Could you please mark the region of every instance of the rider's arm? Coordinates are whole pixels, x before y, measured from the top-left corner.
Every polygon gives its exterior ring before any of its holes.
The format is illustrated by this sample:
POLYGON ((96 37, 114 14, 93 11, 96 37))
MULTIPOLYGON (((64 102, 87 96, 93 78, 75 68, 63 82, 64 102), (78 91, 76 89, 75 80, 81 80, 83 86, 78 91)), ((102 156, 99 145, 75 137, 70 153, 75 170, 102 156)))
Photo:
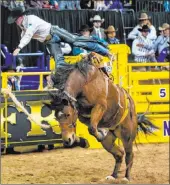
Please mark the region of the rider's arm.
POLYGON ((37 25, 36 24, 32 25, 34 24, 29 24, 29 26, 26 31, 22 38, 21 38, 20 42, 18 46, 18 48, 22 49, 24 47, 30 42, 34 34, 37 30, 37 25))

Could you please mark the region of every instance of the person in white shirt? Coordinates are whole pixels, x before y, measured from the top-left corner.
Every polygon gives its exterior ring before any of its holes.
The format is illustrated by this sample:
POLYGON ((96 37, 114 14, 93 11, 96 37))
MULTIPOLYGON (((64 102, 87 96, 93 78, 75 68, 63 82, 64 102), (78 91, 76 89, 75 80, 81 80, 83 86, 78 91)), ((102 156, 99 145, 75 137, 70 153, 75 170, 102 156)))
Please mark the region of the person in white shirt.
POLYGON ((150 31, 149 32, 147 37, 154 42, 156 39, 157 38, 156 31, 155 27, 152 25, 149 19, 150 19, 146 13, 142 13, 140 16, 139 20, 139 24, 128 34, 128 39, 132 39, 133 40, 137 38, 139 36, 141 36, 141 31, 140 33, 139 28, 142 28, 143 25, 147 25, 148 26, 150 31))
POLYGON ((98 15, 96 15, 92 18, 90 18, 90 22, 94 23, 93 24, 93 31, 91 33, 92 36, 96 36, 100 39, 105 39, 106 37, 105 32, 104 34, 104 30, 105 29, 101 28, 101 26, 104 21, 104 19, 100 19, 102 18, 98 15))
POLYGON ((159 30, 163 32, 157 39, 154 44, 155 53, 158 49, 158 54, 160 54, 163 49, 169 47, 168 42, 170 42, 170 25, 168 23, 164 23, 161 28, 160 26, 159 29, 159 30))
MULTIPOLYGON (((141 36, 139 36, 133 41, 132 46, 132 52, 135 58, 134 59, 135 62, 140 63, 152 62, 156 62, 155 53, 153 48, 153 44, 151 40, 148 38, 149 30, 150 30, 148 26, 146 25, 145 25, 141 28, 139 28, 140 33, 141 31, 141 36)), ((140 67, 140 69, 145 71, 147 69, 144 67, 140 67)))

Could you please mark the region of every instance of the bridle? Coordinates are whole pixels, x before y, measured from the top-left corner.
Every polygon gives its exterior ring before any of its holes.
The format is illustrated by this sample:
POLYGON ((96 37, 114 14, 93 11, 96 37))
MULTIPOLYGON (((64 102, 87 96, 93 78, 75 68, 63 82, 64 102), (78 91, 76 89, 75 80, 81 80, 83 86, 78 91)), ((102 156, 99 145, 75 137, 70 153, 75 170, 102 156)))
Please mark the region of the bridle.
MULTIPOLYGON (((75 98, 66 91, 63 91, 63 93, 67 96, 68 100, 68 101, 73 109, 74 110, 74 114, 77 114, 78 112, 77 107, 76 109, 76 104, 75 104, 77 101, 75 98)), ((76 126, 76 119, 75 121, 68 125, 69 128, 75 128, 76 126)))

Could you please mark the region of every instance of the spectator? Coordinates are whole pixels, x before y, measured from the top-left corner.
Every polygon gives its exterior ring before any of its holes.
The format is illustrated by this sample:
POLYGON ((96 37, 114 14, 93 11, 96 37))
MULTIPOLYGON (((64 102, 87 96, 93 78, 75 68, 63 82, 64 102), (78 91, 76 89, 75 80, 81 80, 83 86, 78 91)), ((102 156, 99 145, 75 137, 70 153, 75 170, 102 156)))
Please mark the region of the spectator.
MULTIPOLYGON (((20 78, 18 77, 12 76, 8 76, 8 88, 14 91, 19 90, 20 90, 20 78)), ((6 68, 2 69, 2 73, 3 72, 15 73, 16 71, 16 69, 11 66, 7 66, 9 67, 4 67, 6 68)))
POLYGON ((72 0, 72 9, 75 10, 80 10, 81 9, 80 4, 80 0, 72 0))
POLYGON ((94 1, 92 0, 80 0, 80 3, 81 9, 94 9, 94 1))
POLYGON ((122 10, 123 8, 123 4, 119 1, 121 0, 109 0, 111 1, 105 0, 105 3, 107 8, 105 9, 113 9, 122 10))
MULTIPOLYGON (((153 45, 152 41, 148 38, 148 35, 150 30, 148 26, 147 25, 143 25, 142 28, 138 28, 138 29, 141 33, 141 36, 139 36, 133 41, 132 48, 132 53, 133 53, 135 57, 134 61, 138 63, 155 62, 156 62, 155 55, 155 53, 153 49, 153 45)), ((144 67, 136 67, 134 68, 140 71, 146 71, 146 68, 144 67)))
POLYGON ((170 0, 165 0, 163 5, 165 10, 165 12, 170 12, 170 0))
POLYGON ((106 8, 105 1, 103 0, 94 0, 94 10, 100 11, 101 10, 106 10, 106 8))
POLYGON ((25 0, 10 0, 9 3, 9 9, 14 9, 12 8, 20 7, 24 10, 25 10, 24 1, 25 0))
POLYGON ((58 0, 50 0, 49 3, 50 1, 50 5, 52 5, 55 9, 59 9, 58 0))
POLYGON ((106 41, 110 44, 118 44, 121 42, 115 37, 116 35, 116 31, 118 30, 115 30, 114 26, 110 26, 104 31, 106 35, 106 41))
POLYGON ((7 7, 9 7, 9 3, 8 0, 1 0, 0 2, 2 6, 7 7))
POLYGON ((125 0, 124 2, 124 6, 131 6, 130 0, 125 0))
POLYGON ((58 1, 59 9, 60 10, 67 10, 65 9, 72 10, 73 8, 72 1, 68 0, 60 0, 58 1))
POLYGON ((149 32, 147 38, 153 41, 155 41, 157 37, 156 35, 156 31, 155 27, 151 24, 149 19, 150 19, 146 13, 142 13, 140 16, 139 20, 139 24, 129 33, 128 38, 128 39, 132 39, 133 40, 137 38, 139 36, 141 36, 141 31, 140 33, 139 28, 142 28, 143 25, 147 25, 148 26, 150 31, 149 32))
POLYGON ((170 25, 168 23, 164 23, 161 28, 160 26, 159 29, 161 31, 163 31, 163 34, 158 37, 154 44, 154 47, 155 53, 158 49, 158 54, 160 54, 163 49, 167 47, 168 47, 168 43, 170 40, 170 25))
POLYGON ((91 35, 95 35, 96 36, 100 39, 105 39, 106 37, 105 32, 104 34, 104 30, 105 29, 101 28, 101 25, 104 21, 104 19, 100 19, 102 18, 98 15, 96 15, 92 18, 90 18, 90 22, 94 23, 93 24, 93 29, 91 33, 91 35))

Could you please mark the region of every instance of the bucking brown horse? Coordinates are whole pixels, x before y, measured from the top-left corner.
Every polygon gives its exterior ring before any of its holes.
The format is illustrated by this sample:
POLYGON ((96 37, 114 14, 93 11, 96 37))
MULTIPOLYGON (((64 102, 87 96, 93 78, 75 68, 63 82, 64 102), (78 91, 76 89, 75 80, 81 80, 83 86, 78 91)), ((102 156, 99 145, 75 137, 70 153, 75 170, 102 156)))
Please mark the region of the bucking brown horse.
POLYGON ((106 178, 113 180, 117 178, 123 158, 124 152, 126 153, 125 159, 126 165, 126 170, 125 177, 123 182, 128 182, 130 179, 130 172, 133 161, 133 142, 135 139, 139 126, 146 134, 152 130, 148 128, 158 128, 150 122, 143 114, 139 116, 136 114, 134 102, 130 95, 122 88, 112 83, 114 82, 107 77, 102 71, 92 64, 89 58, 74 65, 68 65, 61 68, 57 69, 56 73, 52 78, 55 84, 56 89, 60 89, 55 92, 51 93, 52 100, 51 103, 50 108, 54 110, 56 118, 60 124, 63 140, 65 145, 70 146, 74 143, 77 138, 76 135, 76 123, 77 117, 83 123, 87 125, 90 133, 92 135, 99 141, 108 152, 112 154, 116 161, 113 173, 106 178), (120 148, 115 142, 116 138, 118 138, 123 142, 124 150, 120 148))

